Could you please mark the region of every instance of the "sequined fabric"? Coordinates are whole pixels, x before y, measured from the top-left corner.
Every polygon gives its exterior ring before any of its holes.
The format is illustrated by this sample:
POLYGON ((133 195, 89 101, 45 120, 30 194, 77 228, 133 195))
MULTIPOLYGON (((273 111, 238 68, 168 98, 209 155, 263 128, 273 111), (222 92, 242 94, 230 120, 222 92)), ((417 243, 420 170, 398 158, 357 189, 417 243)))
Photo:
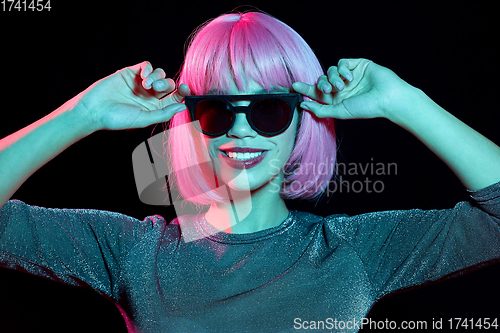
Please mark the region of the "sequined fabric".
MULTIPOLYGON (((15 200, 8 202, 0 211, 0 266, 20 270, 60 282, 94 289, 117 303, 127 321, 130 332, 295 332, 299 321, 329 321, 359 322, 377 299, 395 290, 435 280, 479 263, 500 257, 500 183, 481 190, 471 192, 471 202, 461 202, 452 209, 423 211, 419 210, 376 212, 352 217, 335 215, 325 218, 298 211, 291 211, 287 219, 279 226, 251 234, 228 234, 217 232, 200 216, 183 216, 169 223, 159 216, 147 217, 143 222, 121 214, 94 210, 71 210, 34 207, 15 200)), ((353 326, 343 332, 356 332, 359 327, 353 326)))

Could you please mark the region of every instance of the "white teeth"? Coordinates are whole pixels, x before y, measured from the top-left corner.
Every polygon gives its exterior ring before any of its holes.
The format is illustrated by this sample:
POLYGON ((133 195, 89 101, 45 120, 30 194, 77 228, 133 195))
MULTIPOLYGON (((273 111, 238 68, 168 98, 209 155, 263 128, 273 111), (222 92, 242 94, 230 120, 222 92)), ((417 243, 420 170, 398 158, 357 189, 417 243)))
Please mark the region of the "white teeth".
POLYGON ((243 153, 229 152, 229 151, 225 153, 230 157, 230 158, 240 160, 247 160, 252 159, 257 157, 263 153, 263 151, 254 153, 243 153))

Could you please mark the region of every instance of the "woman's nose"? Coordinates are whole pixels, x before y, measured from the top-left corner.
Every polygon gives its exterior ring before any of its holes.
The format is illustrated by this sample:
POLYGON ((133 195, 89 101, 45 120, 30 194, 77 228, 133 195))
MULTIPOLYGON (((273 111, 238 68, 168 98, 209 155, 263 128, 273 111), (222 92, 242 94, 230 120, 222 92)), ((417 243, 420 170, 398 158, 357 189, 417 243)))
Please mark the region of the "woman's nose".
POLYGON ((228 136, 237 138, 250 137, 255 137, 257 134, 257 132, 253 130, 249 123, 245 114, 246 113, 236 113, 236 118, 233 127, 227 132, 228 136))

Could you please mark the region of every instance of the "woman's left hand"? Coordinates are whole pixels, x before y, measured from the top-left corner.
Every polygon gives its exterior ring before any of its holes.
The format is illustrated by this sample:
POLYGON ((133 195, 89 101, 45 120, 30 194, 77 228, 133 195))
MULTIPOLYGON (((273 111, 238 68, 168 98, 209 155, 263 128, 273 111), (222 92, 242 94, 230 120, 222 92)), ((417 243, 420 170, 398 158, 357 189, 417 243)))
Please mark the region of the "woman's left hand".
POLYGON ((295 82, 293 86, 294 90, 314 100, 301 102, 301 107, 310 111, 320 118, 329 117, 343 119, 351 119, 383 117, 393 120, 400 117, 397 113, 404 112, 405 106, 409 101, 406 93, 411 86, 400 78, 392 71, 366 59, 341 59, 337 65, 329 68, 326 75, 320 76, 316 85, 311 85, 301 82, 295 82))
POLYGON ((320 77, 316 85, 311 85, 301 82, 294 82, 293 87, 295 91, 314 100, 301 102, 301 106, 319 117, 330 117, 344 119, 385 117, 412 133, 452 169, 466 187, 471 190, 477 190, 500 181, 500 148, 496 145, 439 106, 420 90, 409 85, 390 70, 365 59, 341 59, 337 67, 330 67, 326 75, 320 77))

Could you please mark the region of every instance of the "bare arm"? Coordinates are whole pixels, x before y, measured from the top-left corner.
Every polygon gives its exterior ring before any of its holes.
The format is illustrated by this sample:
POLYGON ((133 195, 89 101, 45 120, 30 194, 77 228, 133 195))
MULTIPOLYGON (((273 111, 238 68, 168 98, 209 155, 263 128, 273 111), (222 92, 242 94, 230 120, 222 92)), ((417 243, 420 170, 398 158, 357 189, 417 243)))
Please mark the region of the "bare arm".
POLYGON ((72 144, 93 132, 91 124, 87 118, 82 115, 81 108, 75 100, 70 100, 62 106, 36 122, 14 133, 0 141, 0 203, 2 207, 29 176, 72 144))
POLYGON ((188 86, 183 86, 163 99, 159 99, 164 95, 174 90, 175 85, 171 79, 165 79, 165 74, 161 69, 153 70, 148 61, 137 65, 123 69, 99 81, 48 115, 0 141, 0 206, 4 205, 29 176, 72 144, 96 131, 103 129, 113 130, 144 127, 151 124, 169 120, 175 113, 185 109, 184 104, 178 104, 189 92, 188 86))
POLYGON ((390 119, 413 134, 439 157, 443 161, 448 165, 466 187, 471 190, 477 190, 500 181, 500 148, 488 139, 449 113, 434 102, 420 90, 412 88, 407 94, 411 101, 407 110, 403 116, 397 114, 390 119))

